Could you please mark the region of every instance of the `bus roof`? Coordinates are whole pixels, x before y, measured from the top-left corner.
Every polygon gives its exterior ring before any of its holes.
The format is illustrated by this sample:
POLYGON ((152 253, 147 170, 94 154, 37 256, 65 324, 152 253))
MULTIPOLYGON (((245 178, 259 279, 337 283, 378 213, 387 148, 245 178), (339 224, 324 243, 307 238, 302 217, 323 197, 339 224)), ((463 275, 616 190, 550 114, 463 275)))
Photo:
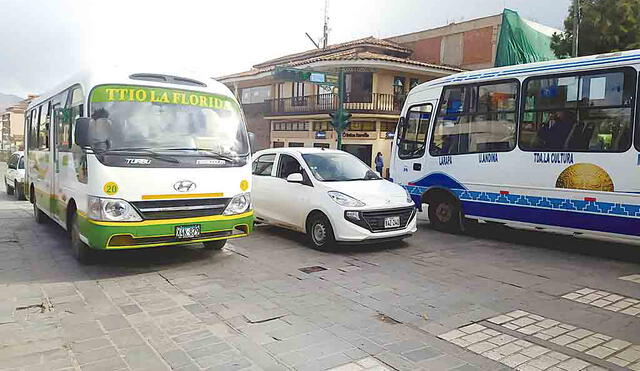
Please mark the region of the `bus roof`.
POLYGON ((80 72, 67 79, 46 92, 36 99, 30 102, 29 108, 36 106, 74 85, 79 85, 83 87, 85 96, 89 95, 89 90, 95 86, 106 84, 140 85, 147 86, 197 91, 216 94, 235 99, 234 94, 223 84, 203 74, 187 73, 176 73, 172 71, 158 71, 151 68, 135 69, 137 70, 112 67, 110 68, 100 68, 88 69, 80 72), (175 77, 200 83, 206 86, 199 86, 198 84, 162 82, 139 78, 132 78, 133 75, 150 75, 175 77))
POLYGON ((485 80, 492 80, 544 74, 551 72, 561 72, 571 70, 586 70, 605 67, 616 67, 635 64, 640 64, 640 49, 629 51, 567 59, 548 61, 502 67, 464 72, 433 80, 423 83, 412 90, 411 93, 417 93, 434 87, 438 87, 447 84, 478 82, 485 80))

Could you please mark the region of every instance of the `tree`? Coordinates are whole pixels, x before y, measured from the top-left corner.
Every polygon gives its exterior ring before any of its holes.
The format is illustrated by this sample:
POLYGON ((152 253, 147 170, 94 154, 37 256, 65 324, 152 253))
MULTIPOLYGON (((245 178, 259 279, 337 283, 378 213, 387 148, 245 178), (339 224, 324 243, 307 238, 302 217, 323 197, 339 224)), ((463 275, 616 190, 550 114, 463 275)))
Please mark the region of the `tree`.
MULTIPOLYGON (((640 0, 578 0, 581 12, 579 28, 579 40, 578 55, 581 56, 627 50, 640 48, 640 0)), ((569 14, 564 22, 564 32, 554 34, 551 43, 551 47, 557 57, 562 58, 572 56, 573 44, 574 37, 573 33, 575 18, 574 4, 569 7, 569 14)))

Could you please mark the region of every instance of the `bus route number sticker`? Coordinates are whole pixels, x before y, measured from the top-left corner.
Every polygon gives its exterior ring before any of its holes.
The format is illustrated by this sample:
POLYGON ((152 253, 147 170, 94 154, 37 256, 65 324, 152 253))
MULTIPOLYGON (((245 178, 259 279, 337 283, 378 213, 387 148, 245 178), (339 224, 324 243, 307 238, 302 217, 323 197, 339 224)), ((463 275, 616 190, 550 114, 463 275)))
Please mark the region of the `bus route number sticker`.
POLYGON ((109 182, 105 184, 103 188, 104 193, 108 195, 115 195, 118 191, 118 186, 116 183, 112 182, 109 182))

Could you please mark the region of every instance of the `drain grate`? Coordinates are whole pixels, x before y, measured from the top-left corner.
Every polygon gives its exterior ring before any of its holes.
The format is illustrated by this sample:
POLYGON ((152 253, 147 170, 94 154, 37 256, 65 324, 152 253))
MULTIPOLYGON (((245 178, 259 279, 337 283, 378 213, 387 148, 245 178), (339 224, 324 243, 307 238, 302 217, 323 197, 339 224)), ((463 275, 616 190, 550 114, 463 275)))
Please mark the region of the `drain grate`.
POLYGON ((328 269, 321 266, 309 266, 311 267, 307 267, 299 268, 299 270, 303 272, 308 274, 318 272, 327 270, 328 269))

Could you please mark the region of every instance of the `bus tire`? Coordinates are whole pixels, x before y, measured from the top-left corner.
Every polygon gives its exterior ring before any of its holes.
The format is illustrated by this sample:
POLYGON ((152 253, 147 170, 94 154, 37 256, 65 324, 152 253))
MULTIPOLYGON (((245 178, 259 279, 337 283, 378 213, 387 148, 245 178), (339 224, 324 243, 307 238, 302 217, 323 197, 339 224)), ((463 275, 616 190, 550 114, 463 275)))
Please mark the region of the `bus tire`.
POLYGON ((73 213, 71 217, 72 219, 70 225, 71 225, 70 238, 72 253, 78 262, 85 264, 92 262, 93 252, 90 247, 81 240, 80 235, 80 231, 78 218, 77 213, 73 213))
POLYGON ((21 201, 26 199, 25 198, 24 187, 20 187, 19 185, 16 180, 16 182, 14 182, 14 191, 17 199, 21 201))
POLYGON ((462 216, 459 204, 453 197, 446 197, 440 196, 430 201, 428 208, 428 217, 433 228, 440 231, 449 232, 459 232, 462 230, 461 225, 462 216))
POLYGON ((46 215, 38 208, 36 200, 35 195, 32 197, 33 201, 33 207, 34 219, 37 224, 43 224, 46 220, 46 215))
POLYGON ((7 195, 13 195, 15 190, 15 189, 8 184, 6 178, 5 179, 5 183, 6 191, 7 195))
POLYGON ((222 239, 224 240, 219 240, 207 241, 203 242, 203 249, 212 251, 215 250, 220 250, 226 245, 227 239, 222 239))
POLYGON ((326 251, 332 249, 336 244, 335 236, 329 219, 323 213, 317 212, 310 216, 307 225, 307 236, 313 248, 320 251, 326 251))

